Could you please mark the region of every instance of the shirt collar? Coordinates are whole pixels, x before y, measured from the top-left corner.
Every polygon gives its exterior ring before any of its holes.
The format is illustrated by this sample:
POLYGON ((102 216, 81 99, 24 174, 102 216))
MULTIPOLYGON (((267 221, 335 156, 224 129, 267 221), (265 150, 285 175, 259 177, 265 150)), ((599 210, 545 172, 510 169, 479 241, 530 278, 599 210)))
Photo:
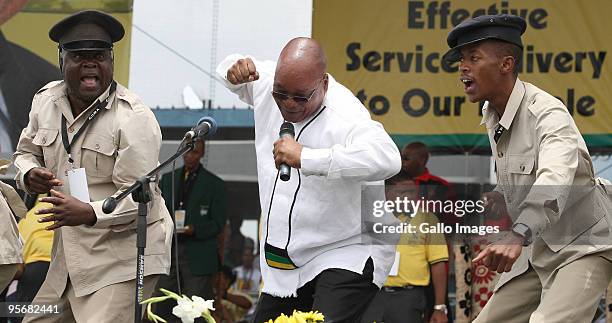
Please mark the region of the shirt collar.
POLYGON ((509 129, 521 103, 525 93, 525 84, 517 78, 510 96, 507 103, 503 114, 500 120, 496 111, 490 106, 490 102, 486 101, 482 109, 483 115, 480 125, 486 124, 487 128, 492 128, 498 119, 500 125, 507 130, 509 129))
POLYGON ((425 168, 424 173, 416 177, 415 176, 415 180, 426 181, 432 176, 427 168, 425 168))
POLYGON ((509 129, 522 101, 525 93, 525 87, 524 83, 517 78, 512 92, 507 103, 503 114, 499 123, 502 126, 507 130, 509 129))
MULTIPOLYGON (((104 92, 102 92, 100 96, 91 103, 84 111, 90 108, 98 101, 102 102, 108 98, 110 94, 110 89, 112 85, 112 81, 110 85, 106 88, 104 92)), ((69 103, 67 92, 67 86, 65 82, 62 82, 61 91, 62 95, 67 99, 69 103)), ((111 105, 112 104, 108 104, 104 107, 107 109, 110 109, 111 105)), ((115 93, 117 92, 115 89, 115 93)))

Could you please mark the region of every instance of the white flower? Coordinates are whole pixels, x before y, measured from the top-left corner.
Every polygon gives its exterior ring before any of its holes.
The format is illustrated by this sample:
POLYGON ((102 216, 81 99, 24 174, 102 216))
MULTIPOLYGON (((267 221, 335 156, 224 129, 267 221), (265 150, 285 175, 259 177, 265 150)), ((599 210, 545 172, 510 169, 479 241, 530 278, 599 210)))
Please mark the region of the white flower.
POLYGON ((201 312, 199 312, 194 306, 194 304, 188 297, 184 296, 177 300, 177 306, 174 307, 172 311, 173 314, 181 319, 183 323, 193 323, 195 319, 201 316, 201 312))
POLYGON ((198 296, 193 295, 195 296, 192 296, 193 304, 194 309, 198 311, 200 313, 204 313, 208 314, 210 310, 214 311, 215 310, 214 305, 214 300, 206 300, 198 296))

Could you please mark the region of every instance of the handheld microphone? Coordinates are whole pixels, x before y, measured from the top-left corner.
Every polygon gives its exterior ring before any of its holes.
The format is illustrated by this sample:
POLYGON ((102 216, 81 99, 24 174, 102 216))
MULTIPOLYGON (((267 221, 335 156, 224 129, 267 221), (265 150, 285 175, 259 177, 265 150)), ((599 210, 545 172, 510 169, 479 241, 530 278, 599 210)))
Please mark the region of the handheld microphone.
MULTIPOLYGON (((281 126, 279 133, 279 137, 282 138, 286 136, 290 136, 292 139, 295 135, 295 132, 293 124, 289 122, 284 122, 281 126)), ((282 181, 287 181, 290 179, 291 173, 291 167, 290 167, 284 163, 280 165, 280 177, 282 181)))
POLYGON ((202 138, 205 136, 211 136, 215 134, 217 129, 217 124, 215 120, 208 116, 206 116, 201 118, 193 128, 185 134, 183 140, 191 141, 196 138, 202 138))

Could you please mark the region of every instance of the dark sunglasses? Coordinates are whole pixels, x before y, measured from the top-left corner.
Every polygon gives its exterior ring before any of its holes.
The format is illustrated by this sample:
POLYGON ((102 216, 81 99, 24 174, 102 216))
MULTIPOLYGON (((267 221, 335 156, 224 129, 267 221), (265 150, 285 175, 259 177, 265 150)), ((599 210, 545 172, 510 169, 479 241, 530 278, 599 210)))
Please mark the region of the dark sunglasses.
POLYGON ((320 79, 315 88, 308 97, 298 96, 289 95, 281 92, 274 91, 273 89, 272 94, 272 95, 276 100, 283 101, 291 99, 295 102, 301 104, 305 104, 309 102, 319 87, 322 82, 325 78, 324 76, 322 79, 320 79))

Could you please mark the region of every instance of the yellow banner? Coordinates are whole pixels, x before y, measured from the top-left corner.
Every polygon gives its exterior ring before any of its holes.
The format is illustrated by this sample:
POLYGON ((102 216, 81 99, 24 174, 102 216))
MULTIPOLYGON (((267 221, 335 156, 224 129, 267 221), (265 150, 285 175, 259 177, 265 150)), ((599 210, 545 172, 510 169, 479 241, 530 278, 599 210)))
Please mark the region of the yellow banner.
POLYGON ((351 89, 370 111, 374 119, 382 122, 399 145, 415 140, 421 140, 433 146, 444 147, 457 151, 471 151, 489 147, 484 128, 479 126, 481 117, 478 104, 471 104, 464 95, 456 65, 450 66, 440 60, 448 48, 446 40, 449 31, 461 21, 477 15, 507 13, 524 17, 528 27, 523 37, 524 50, 519 76, 522 80, 532 83, 561 99, 571 112, 591 149, 612 149, 612 65, 608 52, 612 47, 612 20, 607 16, 612 8, 612 2, 608 0, 520 0, 508 1, 476 0, 430 1, 396 0, 313 0, 313 37, 321 42, 327 53, 330 73, 339 81, 351 89))

